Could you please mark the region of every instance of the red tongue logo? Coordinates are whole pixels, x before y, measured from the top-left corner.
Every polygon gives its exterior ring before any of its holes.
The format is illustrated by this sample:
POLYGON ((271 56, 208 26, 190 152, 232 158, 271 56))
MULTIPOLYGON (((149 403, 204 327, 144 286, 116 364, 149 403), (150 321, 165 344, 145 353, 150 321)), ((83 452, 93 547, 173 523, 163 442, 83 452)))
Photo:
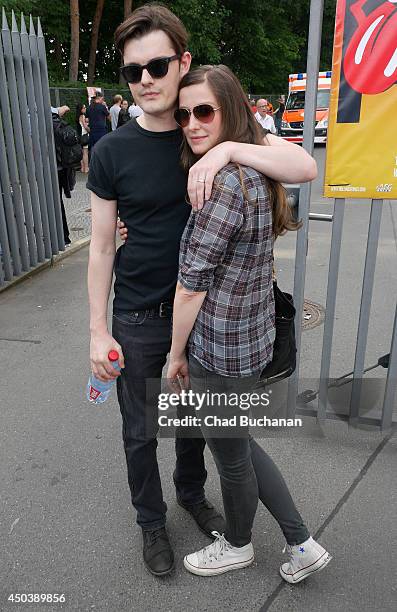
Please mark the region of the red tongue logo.
POLYGON ((385 91, 397 82, 397 5, 395 1, 387 0, 367 15, 361 9, 367 0, 358 0, 350 9, 358 24, 357 28, 350 41, 345 54, 343 65, 344 75, 351 88, 362 94, 377 94, 385 91))

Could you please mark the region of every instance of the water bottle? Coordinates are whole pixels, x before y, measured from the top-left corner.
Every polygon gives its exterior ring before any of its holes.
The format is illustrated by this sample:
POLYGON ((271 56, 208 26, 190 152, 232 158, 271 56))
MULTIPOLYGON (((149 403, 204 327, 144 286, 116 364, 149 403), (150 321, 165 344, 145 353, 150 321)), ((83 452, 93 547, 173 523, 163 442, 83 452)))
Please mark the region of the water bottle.
MULTIPOLYGON (((91 373, 87 386, 87 400, 96 404, 100 404, 106 401, 110 394, 111 390, 116 378, 109 380, 105 382, 98 379, 91 373)), ((114 350, 111 350, 108 355, 108 357, 114 369, 120 370, 120 366, 118 362, 119 356, 118 352, 114 350)))

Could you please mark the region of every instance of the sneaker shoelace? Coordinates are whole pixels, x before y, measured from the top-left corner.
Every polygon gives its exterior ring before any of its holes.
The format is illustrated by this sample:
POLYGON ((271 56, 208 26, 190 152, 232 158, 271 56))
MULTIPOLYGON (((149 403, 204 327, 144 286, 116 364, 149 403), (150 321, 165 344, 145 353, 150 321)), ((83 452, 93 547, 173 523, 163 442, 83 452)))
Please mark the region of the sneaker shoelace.
POLYGON ((224 535, 216 531, 212 532, 215 537, 215 539, 213 543, 202 549, 197 553, 199 562, 206 564, 207 562, 211 563, 213 559, 214 560, 218 560, 223 555, 225 551, 230 550, 233 546, 225 539, 224 535))

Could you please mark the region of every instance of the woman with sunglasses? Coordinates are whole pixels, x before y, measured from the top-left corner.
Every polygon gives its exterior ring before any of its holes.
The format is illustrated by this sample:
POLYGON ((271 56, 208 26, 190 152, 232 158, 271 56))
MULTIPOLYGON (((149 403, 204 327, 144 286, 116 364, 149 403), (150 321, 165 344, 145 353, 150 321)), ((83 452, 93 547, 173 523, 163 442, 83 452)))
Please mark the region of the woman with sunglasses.
MULTIPOLYGON (((272 275, 274 238, 298 227, 291 216, 283 188, 251 168, 229 164, 218 173, 211 196, 199 213, 192 212, 181 241, 179 274, 174 306, 172 344, 167 377, 172 385, 192 389, 194 393, 208 393, 225 398, 223 405, 205 405, 200 409, 201 429, 215 460, 220 477, 226 520, 225 534, 214 533, 215 541, 205 548, 185 557, 184 565, 192 573, 206 576, 219 574, 250 565, 254 559, 251 532, 259 498, 278 522, 286 538, 289 561, 281 566, 280 575, 290 583, 296 583, 325 567, 331 558, 327 551, 312 539, 295 506, 283 477, 269 456, 249 435, 247 426, 236 430, 212 428, 210 424, 231 422, 231 417, 240 418, 241 410, 228 402, 228 398, 245 395, 253 391, 262 370, 271 359, 275 331, 272 275), (216 421, 215 416, 227 421, 216 421)), ((179 91, 179 107, 175 112, 175 120, 184 130, 182 161, 186 170, 215 145, 225 141, 260 144, 263 137, 239 82, 226 66, 203 66, 183 76, 179 91)))

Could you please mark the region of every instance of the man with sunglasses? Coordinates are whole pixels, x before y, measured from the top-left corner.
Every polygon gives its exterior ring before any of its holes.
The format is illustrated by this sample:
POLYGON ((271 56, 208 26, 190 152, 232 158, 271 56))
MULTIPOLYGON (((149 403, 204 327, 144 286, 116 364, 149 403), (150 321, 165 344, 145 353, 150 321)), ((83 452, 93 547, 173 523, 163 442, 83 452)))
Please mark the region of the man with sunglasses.
MULTIPOLYGON (((138 8, 116 31, 115 40, 124 62, 122 73, 128 82, 132 96, 144 112, 141 116, 103 138, 93 152, 87 186, 91 191, 92 229, 88 274, 91 340, 90 353, 92 371, 101 380, 117 379, 117 391, 123 423, 123 438, 132 503, 137 512, 137 521, 143 531, 143 556, 146 567, 157 576, 168 574, 174 566, 174 557, 165 527, 167 507, 163 498, 156 453, 157 405, 161 374, 171 345, 171 318, 178 268, 179 242, 190 213, 190 205, 186 203, 186 188, 194 208, 210 197, 213 180, 218 171, 231 161, 252 166, 278 180, 302 181, 314 179, 316 172, 315 161, 301 149, 288 145, 265 147, 224 142, 213 149, 192 168, 187 179, 180 164, 181 132, 174 119, 180 80, 190 69, 191 57, 187 50, 187 33, 179 19, 162 5, 149 5, 138 8), (115 254, 115 233, 118 213, 128 229, 128 240, 115 254), (112 336, 107 328, 107 310, 114 267, 115 275, 112 336), (107 355, 112 348, 120 354, 121 374, 111 366, 107 355)), ((203 454, 205 443, 202 438, 177 438, 174 478, 178 503, 193 516, 201 530, 211 537, 213 531, 224 532, 224 520, 205 498, 204 488, 206 473, 203 454)), ((216 110, 202 105, 192 111, 203 121, 210 121, 216 110)))

